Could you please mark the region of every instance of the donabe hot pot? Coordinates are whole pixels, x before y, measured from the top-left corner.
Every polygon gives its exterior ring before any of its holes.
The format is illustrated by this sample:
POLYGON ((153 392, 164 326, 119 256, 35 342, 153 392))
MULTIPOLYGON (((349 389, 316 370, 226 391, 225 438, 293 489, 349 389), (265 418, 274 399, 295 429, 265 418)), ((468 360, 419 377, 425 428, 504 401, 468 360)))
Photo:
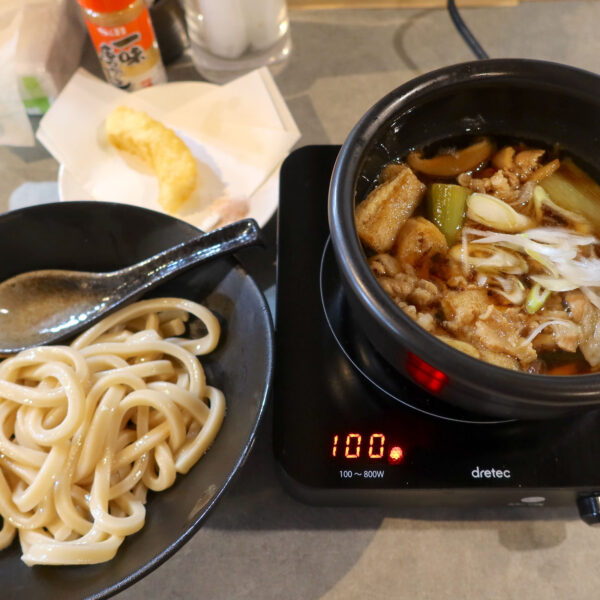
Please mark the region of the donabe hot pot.
POLYGON ((354 223, 354 206, 368 194, 383 166, 393 159, 406 156, 413 149, 472 136, 484 135, 520 139, 550 147, 557 144, 598 182, 600 173, 600 77, 588 72, 558 64, 531 60, 501 59, 466 63, 431 72, 407 83, 388 94, 366 113, 351 132, 341 149, 332 174, 329 199, 329 222, 332 242, 344 289, 356 326, 361 328, 374 348, 402 376, 408 377, 436 396, 467 410, 508 418, 545 418, 600 405, 600 373, 571 376, 533 375, 496 367, 456 350, 428 333, 404 314, 380 286, 370 271, 354 223))

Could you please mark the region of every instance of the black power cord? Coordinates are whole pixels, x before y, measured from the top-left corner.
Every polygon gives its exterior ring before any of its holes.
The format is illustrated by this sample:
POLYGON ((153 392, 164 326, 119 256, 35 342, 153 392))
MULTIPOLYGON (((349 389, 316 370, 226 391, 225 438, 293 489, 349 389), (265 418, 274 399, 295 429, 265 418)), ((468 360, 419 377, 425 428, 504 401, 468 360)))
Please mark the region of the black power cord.
POLYGON ((454 24, 458 32, 471 50, 478 59, 488 59, 489 55, 485 51, 471 31, 462 18, 455 3, 455 0, 447 0, 447 9, 454 24))

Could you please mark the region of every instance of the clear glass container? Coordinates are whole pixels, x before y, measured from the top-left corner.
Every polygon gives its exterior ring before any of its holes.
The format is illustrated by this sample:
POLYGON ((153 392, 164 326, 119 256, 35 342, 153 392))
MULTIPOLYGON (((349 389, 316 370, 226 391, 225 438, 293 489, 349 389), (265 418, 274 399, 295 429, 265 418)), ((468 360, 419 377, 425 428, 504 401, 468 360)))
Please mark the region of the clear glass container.
POLYGON ((284 62, 289 56, 291 49, 291 41, 287 8, 285 0, 183 0, 185 11, 192 59, 197 70, 204 78, 214 82, 225 82, 261 66, 269 66, 284 62))

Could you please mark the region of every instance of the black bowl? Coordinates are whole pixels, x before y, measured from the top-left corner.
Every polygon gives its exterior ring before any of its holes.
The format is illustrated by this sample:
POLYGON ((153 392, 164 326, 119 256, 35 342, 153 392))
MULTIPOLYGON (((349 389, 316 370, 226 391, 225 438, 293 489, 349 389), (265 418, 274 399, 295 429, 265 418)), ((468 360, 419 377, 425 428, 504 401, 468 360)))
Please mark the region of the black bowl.
POLYGON ((403 157, 413 149, 477 135, 507 136, 549 146, 557 143, 597 180, 600 172, 600 76, 559 64, 529 60, 501 59, 472 62, 453 66, 426 74, 394 90, 369 110, 350 133, 339 154, 332 176, 329 201, 329 220, 333 245, 346 293, 356 320, 378 352, 403 375, 411 375, 420 357, 448 377, 440 390, 428 389, 448 401, 466 409, 509 418, 536 418, 552 416, 600 405, 600 374, 558 377, 512 372, 475 359, 450 347, 429 334, 404 314, 385 293, 369 270, 354 224, 354 205, 366 196, 382 167, 393 158, 403 157))
MULTIPOLYGON (((227 401, 227 411, 223 427, 206 455, 184 476, 179 476, 173 487, 161 493, 149 493, 146 523, 141 531, 127 538, 112 561, 92 566, 28 567, 20 560, 21 551, 17 540, 10 548, 0 552, 0 595, 3 599, 24 597, 51 599, 78 598, 105 598, 129 586, 165 561, 196 533, 248 456, 262 417, 270 388, 273 360, 273 334, 270 314, 263 295, 247 273, 234 258, 221 258, 184 273, 153 291, 152 296, 176 296, 198 301, 212 310, 221 321, 223 332, 219 346, 211 355, 201 358, 209 382, 224 391, 227 401)), ((0 280, 27 270, 43 268, 63 268, 102 271, 123 267, 197 235, 199 230, 183 222, 160 213, 128 205, 93 202, 70 202, 44 205, 8 213, 0 216, 0 280)))

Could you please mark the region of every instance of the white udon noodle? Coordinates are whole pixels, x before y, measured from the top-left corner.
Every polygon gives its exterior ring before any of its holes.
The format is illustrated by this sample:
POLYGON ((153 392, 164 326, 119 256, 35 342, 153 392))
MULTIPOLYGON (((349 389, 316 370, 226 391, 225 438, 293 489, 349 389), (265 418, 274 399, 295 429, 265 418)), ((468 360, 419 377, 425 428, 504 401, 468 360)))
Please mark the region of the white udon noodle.
POLYGON ((221 391, 207 385, 204 372, 197 355, 207 354, 216 347, 221 331, 216 317, 205 307, 185 299, 161 298, 137 302, 105 318, 78 337, 70 346, 48 346, 27 350, 0 363, 0 522, 0 549, 7 547, 18 533, 23 553, 22 559, 27 565, 91 564, 111 560, 125 537, 142 529, 145 519, 146 490, 161 491, 172 485, 178 473, 186 473, 206 451, 218 433, 225 415, 225 399, 221 391), (181 339, 189 313, 203 323, 207 332, 198 339, 181 339))

